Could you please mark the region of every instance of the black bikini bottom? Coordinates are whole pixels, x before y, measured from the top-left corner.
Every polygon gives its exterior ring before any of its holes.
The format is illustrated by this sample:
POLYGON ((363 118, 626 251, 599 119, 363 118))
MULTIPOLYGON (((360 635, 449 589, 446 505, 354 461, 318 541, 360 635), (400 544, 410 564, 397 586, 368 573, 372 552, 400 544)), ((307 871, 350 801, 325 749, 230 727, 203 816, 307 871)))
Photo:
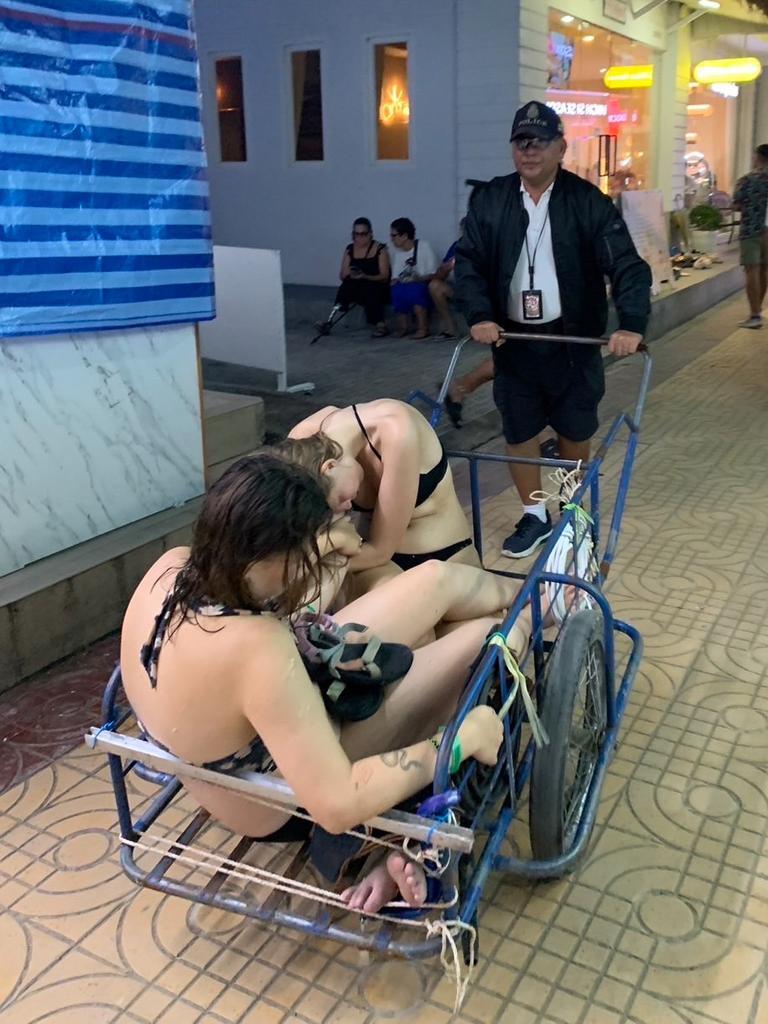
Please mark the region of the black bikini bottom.
POLYGON ((391 559, 400 569, 407 570, 417 566, 429 560, 447 561, 457 553, 472 545, 472 538, 467 538, 438 550, 416 554, 396 553, 392 555, 391 559))

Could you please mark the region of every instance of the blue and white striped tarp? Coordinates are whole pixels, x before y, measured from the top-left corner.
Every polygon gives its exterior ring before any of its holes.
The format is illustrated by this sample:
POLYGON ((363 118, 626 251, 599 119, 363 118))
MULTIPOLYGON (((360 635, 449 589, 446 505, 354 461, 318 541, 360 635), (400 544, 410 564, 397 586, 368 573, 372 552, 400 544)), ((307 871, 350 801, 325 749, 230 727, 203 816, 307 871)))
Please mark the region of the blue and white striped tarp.
POLYGON ((189 0, 0 0, 0 336, 6 337, 211 319, 214 314, 213 271, 206 162, 200 114, 197 55, 189 0))

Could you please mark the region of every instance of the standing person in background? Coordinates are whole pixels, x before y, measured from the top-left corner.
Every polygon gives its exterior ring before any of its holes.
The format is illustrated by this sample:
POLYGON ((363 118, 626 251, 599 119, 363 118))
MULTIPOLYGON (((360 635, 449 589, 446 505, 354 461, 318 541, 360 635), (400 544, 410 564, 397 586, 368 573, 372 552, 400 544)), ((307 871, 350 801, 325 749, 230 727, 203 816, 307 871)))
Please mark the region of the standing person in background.
MULTIPOLYGON (((602 336, 607 323, 606 275, 609 279, 620 327, 611 337, 608 349, 620 357, 638 350, 650 313, 651 270, 638 254, 621 215, 597 187, 560 167, 566 148, 562 123, 554 109, 532 101, 516 111, 511 136, 515 173, 494 179, 474 196, 456 253, 457 301, 469 323, 472 339, 494 347, 494 399, 501 414, 508 455, 529 458, 539 457, 538 435, 547 424, 556 431, 561 458, 588 461, 591 439, 598 426, 597 408, 604 392, 604 374, 600 348, 547 341, 502 342, 503 331, 531 334, 602 336)), ((539 466, 513 463, 509 468, 523 505, 523 515, 501 548, 503 554, 517 559, 531 554, 553 531, 546 505, 531 496, 542 487, 539 466)))
POLYGON ((747 297, 749 305, 749 315, 739 326, 757 330, 763 326, 762 308, 768 285, 768 234, 766 230, 766 211, 768 204, 768 143, 757 147, 754 155, 752 171, 738 180, 734 191, 733 204, 741 212, 740 235, 741 263, 745 272, 747 297))
POLYGON ((392 279, 391 296, 398 323, 397 336, 402 337, 409 333, 409 316, 412 312, 416 321, 416 331, 413 336, 417 340, 423 340, 429 336, 428 318, 430 305, 429 284, 437 268, 437 261, 432 248, 426 240, 417 238, 415 226, 409 218, 398 218, 391 223, 390 237, 393 248, 391 255, 391 267, 392 279))

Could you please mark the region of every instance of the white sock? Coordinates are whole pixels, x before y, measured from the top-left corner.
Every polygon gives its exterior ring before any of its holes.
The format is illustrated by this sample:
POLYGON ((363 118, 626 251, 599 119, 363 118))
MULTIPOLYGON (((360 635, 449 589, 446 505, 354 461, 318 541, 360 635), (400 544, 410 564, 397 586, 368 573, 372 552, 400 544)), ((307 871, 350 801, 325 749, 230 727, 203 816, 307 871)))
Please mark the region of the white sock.
POLYGON ((535 516, 542 522, 546 522, 547 516, 546 506, 544 502, 540 502, 532 505, 523 505, 523 510, 524 514, 530 514, 535 516))

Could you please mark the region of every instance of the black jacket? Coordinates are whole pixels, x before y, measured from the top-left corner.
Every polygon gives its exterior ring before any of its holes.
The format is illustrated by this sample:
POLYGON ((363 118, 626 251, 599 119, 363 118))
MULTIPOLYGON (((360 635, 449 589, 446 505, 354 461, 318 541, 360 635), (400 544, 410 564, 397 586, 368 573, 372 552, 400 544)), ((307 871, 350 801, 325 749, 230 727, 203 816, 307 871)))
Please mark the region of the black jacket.
MULTIPOLYGON (((644 334, 650 314, 651 272, 646 262, 639 256, 622 217, 611 201, 589 182, 561 168, 554 183, 549 206, 553 252, 560 292, 564 333, 599 338, 606 329, 608 310, 604 277, 609 278, 621 329, 644 334)), ((507 319, 509 287, 523 246, 529 218, 523 206, 518 173, 494 179, 476 191, 466 219, 464 234, 457 247, 455 273, 457 303, 471 326, 485 320, 503 324, 507 319)), ((574 345, 586 356, 589 348, 574 345)))

